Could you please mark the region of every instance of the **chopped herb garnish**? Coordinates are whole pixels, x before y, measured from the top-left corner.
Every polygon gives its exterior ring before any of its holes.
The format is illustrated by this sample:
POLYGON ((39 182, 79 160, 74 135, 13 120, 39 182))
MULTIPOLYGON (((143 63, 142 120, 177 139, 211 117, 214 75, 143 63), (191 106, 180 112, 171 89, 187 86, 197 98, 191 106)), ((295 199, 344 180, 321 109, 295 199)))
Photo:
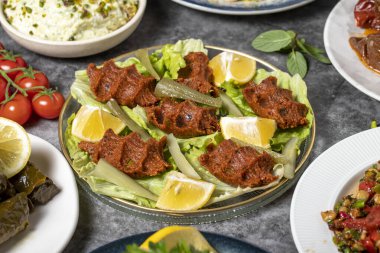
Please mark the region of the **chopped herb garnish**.
POLYGON ((45 0, 39 0, 39 5, 42 9, 43 8, 46 2, 45 0))
POLYGON ((69 7, 67 6, 75 5, 75 1, 73 0, 62 0, 64 5, 64 6, 69 7))
POLYGON ((80 16, 81 19, 87 18, 91 18, 92 15, 91 14, 88 10, 84 9, 83 8, 82 13, 80 16))

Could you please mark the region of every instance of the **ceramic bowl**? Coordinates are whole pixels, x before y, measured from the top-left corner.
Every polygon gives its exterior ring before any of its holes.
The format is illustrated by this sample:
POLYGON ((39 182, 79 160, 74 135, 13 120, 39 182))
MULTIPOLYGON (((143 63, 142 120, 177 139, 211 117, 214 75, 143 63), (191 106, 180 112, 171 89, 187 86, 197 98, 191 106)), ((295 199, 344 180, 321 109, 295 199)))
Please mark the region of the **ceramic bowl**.
MULTIPOLYGON (((4 14, 3 11, 0 11, 0 23, 7 34, 15 41, 22 46, 30 50, 43 55, 62 58, 74 58, 92 55, 105 51, 119 44, 131 35, 135 30, 139 24, 143 16, 146 6, 147 0, 139 0, 139 6, 136 15, 127 23, 118 29, 101 37, 87 40, 77 41, 50 41, 30 36, 19 31, 9 23, 4 14)), ((0 9, 3 10, 3 3, 1 0, 0 5, 0 9)))

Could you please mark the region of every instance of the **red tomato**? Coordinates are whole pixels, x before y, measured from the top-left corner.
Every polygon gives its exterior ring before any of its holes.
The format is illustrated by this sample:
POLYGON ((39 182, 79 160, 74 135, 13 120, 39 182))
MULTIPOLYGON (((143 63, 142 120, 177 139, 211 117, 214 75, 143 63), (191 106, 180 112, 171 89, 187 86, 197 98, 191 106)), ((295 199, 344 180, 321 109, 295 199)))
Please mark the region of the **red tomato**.
POLYGON ((27 63, 25 61, 22 57, 18 56, 15 57, 16 62, 18 65, 18 66, 26 68, 27 67, 28 67, 27 63))
POLYGON ((0 76, 0 102, 4 100, 5 99, 5 95, 6 91, 7 82, 4 78, 0 76))
POLYGON ((57 91, 52 91, 52 93, 50 94, 46 94, 42 93, 36 96, 32 101, 33 109, 36 113, 37 114, 42 117, 48 119, 53 119, 58 117, 65 101, 65 100, 61 93, 57 91))
POLYGON ((380 233, 377 231, 375 230, 371 232, 370 234, 370 238, 373 242, 377 243, 376 242, 380 241, 380 233))
MULTIPOLYGON (((5 71, 20 67, 17 63, 17 62, 9 60, 1 60, 0 58, 0 69, 1 69, 5 71)), ((20 71, 15 71, 7 74, 10 79, 14 80, 16 76, 19 72, 20 71)))
POLYGON ((367 251, 367 252, 372 253, 376 253, 376 249, 372 241, 368 238, 365 239, 361 241, 364 247, 367 251))
POLYGON ((10 101, 5 104, 0 106, 0 116, 3 117, 13 120, 22 125, 23 124, 27 122, 30 117, 32 113, 32 107, 30 102, 27 98, 20 94, 16 94, 16 96, 10 101))
POLYGON ((360 183, 359 186, 359 190, 363 190, 369 192, 367 193, 372 193, 372 189, 376 184, 376 182, 372 181, 364 181, 360 183))
POLYGON ((4 50, 5 49, 2 43, 0 41, 0 50, 4 50))
POLYGON ((20 72, 16 75, 15 80, 16 84, 20 86, 21 88, 25 89, 28 95, 28 98, 31 99, 38 93, 43 89, 35 89, 27 90, 29 89, 38 86, 42 86, 46 88, 47 89, 50 87, 48 79, 45 74, 41 72, 33 71, 34 79, 32 76, 28 76, 21 78, 20 77, 25 73, 21 72, 20 72))

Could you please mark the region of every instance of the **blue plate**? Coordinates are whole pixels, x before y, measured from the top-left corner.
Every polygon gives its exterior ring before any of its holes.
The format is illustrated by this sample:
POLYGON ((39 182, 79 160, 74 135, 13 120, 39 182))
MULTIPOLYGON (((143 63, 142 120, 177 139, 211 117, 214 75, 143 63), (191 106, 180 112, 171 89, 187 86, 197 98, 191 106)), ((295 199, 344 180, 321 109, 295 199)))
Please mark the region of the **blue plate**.
POLYGON ((231 15, 255 15, 268 14, 273 13, 280 12, 292 9, 305 5, 314 1, 315 0, 271 0, 275 2, 264 4, 258 5, 257 3, 241 2, 243 1, 238 2, 220 3, 215 3, 219 0, 171 0, 184 6, 202 11, 213 13, 231 15))
MULTIPOLYGON (((267 252, 253 245, 246 243, 246 242, 229 237, 221 235, 206 232, 202 232, 202 233, 210 244, 220 253, 267 253, 267 252)), ((125 250, 127 245, 135 243, 139 245, 145 241, 153 232, 148 232, 119 239, 98 248, 91 252, 94 253, 123 253, 125 250)))

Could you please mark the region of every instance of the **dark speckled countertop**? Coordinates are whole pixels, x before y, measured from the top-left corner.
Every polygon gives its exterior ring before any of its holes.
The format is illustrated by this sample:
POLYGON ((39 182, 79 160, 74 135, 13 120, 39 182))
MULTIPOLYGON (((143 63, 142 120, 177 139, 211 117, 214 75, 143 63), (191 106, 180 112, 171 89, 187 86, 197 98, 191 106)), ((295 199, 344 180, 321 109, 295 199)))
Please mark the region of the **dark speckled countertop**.
MULTIPOLYGON (((20 53, 35 67, 45 71, 54 86, 55 84, 67 97, 75 70, 84 68, 91 62, 100 63, 105 60, 139 48, 171 42, 190 37, 202 39, 206 44, 216 45, 233 49, 257 56, 284 70, 286 58, 284 55, 259 53, 251 48, 251 41, 258 33, 271 29, 293 29, 315 46, 323 47, 323 28, 328 15, 337 1, 333 0, 318 0, 306 6, 283 13, 261 16, 225 16, 206 13, 186 8, 168 0, 149 0, 145 15, 138 29, 122 44, 104 53, 91 57, 76 59, 58 59, 41 56, 27 50, 14 43, 0 27, 0 38, 7 48, 20 53)), ((312 161, 330 146, 347 137, 368 128, 371 120, 380 114, 379 102, 358 91, 340 76, 333 66, 310 61, 310 70, 306 78, 309 91, 309 98, 316 116, 317 135, 315 145, 310 157, 312 161)), ((277 200, 253 213, 245 216, 217 223, 197 225, 195 226, 204 231, 215 232, 242 239, 257 245, 271 252, 297 252, 291 233, 289 219, 290 207, 294 186, 277 200)), ((79 186, 80 212, 78 226, 64 253, 88 252, 104 244, 125 236, 155 230, 162 228, 165 224, 153 222, 131 216, 105 205, 93 197, 88 195, 79 186)), ((26 124, 27 131, 47 140, 60 149, 58 139, 58 121, 40 120, 26 124)))

